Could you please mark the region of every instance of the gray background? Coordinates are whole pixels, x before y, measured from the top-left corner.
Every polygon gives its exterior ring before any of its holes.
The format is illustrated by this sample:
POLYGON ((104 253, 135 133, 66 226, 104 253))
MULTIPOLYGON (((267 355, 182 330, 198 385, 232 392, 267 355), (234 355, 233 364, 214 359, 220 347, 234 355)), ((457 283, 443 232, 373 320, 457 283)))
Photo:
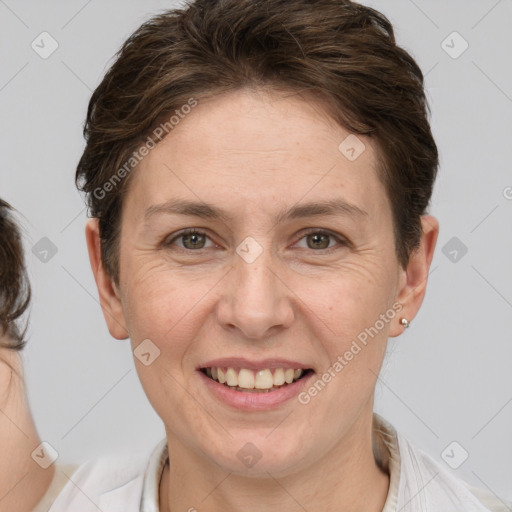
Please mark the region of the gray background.
MULTIPOLYGON (((441 154, 441 167, 431 210, 442 224, 425 304, 406 335, 389 341, 389 353, 377 390, 377 411, 448 469, 440 454, 453 440, 457 442, 450 460, 458 460, 466 449, 470 456, 454 473, 506 499, 512 499, 512 175, 511 168, 512 72, 510 64, 512 9, 511 0, 364 1, 385 13, 395 25, 397 40, 414 55, 424 71, 433 114, 432 126, 441 154), (459 57, 464 42, 455 31, 470 45, 459 57), (462 243, 468 251, 462 256, 462 243)), ((0 194, 24 214, 29 269, 34 289, 29 345, 24 354, 30 402, 42 437, 58 450, 61 461, 80 461, 111 450, 150 449, 165 435, 160 421, 148 403, 138 381, 127 342, 113 341, 105 326, 87 256, 84 235, 86 216, 83 201, 74 187, 73 174, 83 146, 81 130, 89 98, 121 43, 148 15, 176 5, 170 1, 53 1, 0 0, 0 69, 1 149, 0 194), (30 45, 45 30, 59 43, 56 52, 43 60, 30 45), (45 262, 30 249, 46 236, 58 251, 45 262)))

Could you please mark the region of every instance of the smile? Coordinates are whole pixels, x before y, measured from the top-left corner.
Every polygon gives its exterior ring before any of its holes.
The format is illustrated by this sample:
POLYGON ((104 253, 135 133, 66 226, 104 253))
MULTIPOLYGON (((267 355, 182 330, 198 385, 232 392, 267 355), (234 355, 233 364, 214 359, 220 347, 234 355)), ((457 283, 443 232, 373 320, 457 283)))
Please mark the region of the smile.
POLYGON ((255 370, 244 368, 222 367, 209 367, 200 369, 204 374, 211 379, 231 389, 242 392, 271 392, 287 386, 299 380, 312 371, 307 369, 280 368, 255 370))

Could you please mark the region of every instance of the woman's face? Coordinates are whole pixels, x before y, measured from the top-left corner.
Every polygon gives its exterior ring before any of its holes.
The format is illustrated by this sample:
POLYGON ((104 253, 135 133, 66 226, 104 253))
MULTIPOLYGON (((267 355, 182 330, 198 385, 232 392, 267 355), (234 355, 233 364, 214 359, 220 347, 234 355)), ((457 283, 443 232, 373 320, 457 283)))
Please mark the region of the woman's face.
POLYGON ((424 279, 427 256, 421 256, 413 269, 402 269, 396 257, 390 204, 376 169, 376 151, 369 138, 355 138, 328 118, 319 104, 294 95, 243 90, 200 102, 136 168, 123 205, 120 251, 120 284, 110 295, 99 287, 110 332, 117 338, 131 337, 140 380, 151 403, 164 422, 170 443, 232 472, 283 475, 312 465, 332 450, 345 457, 350 449, 368 441, 375 383, 384 356, 387 338, 401 334, 400 317, 413 318, 423 295, 413 287, 424 279), (222 368, 233 386, 281 386, 271 391, 241 391, 212 380, 205 372, 208 367, 222 368), (294 369, 305 369, 304 377, 292 384, 281 383, 294 369))

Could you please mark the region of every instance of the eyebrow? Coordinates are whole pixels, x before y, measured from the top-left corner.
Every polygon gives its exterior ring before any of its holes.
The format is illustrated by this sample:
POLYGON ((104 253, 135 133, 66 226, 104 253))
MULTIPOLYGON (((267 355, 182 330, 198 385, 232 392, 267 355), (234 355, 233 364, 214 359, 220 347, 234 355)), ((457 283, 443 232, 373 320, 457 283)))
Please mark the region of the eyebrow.
MULTIPOLYGON (((342 199, 334 199, 329 201, 319 202, 313 202, 296 205, 287 210, 278 212, 274 219, 274 223, 277 224, 288 220, 318 216, 329 215, 343 215, 355 218, 367 217, 368 213, 357 206, 342 199)), ((219 220, 227 223, 231 221, 235 218, 224 210, 213 205, 203 202, 198 202, 180 199, 175 199, 167 202, 150 206, 144 213, 144 218, 146 222, 152 217, 158 214, 195 216, 206 219, 219 220)))

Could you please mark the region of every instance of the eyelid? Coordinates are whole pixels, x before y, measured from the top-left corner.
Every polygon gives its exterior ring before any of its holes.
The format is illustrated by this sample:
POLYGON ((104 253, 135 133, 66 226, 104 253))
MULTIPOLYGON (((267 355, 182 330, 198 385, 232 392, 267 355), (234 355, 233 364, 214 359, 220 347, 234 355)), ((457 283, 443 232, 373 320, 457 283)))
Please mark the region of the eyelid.
POLYGON ((172 243, 176 240, 185 235, 193 233, 198 234, 207 238, 215 245, 219 245, 209 236, 208 231, 201 228, 186 228, 165 237, 161 245, 164 247, 168 246, 173 245, 179 249, 189 252, 198 252, 206 248, 197 249, 193 250, 178 246, 172 243))
MULTIPOLYGON (((324 234, 329 236, 333 238, 337 241, 339 245, 351 247, 351 242, 346 238, 341 235, 327 229, 319 228, 307 228, 300 232, 295 243, 295 244, 301 240, 306 236, 310 234, 324 234)), ((330 251, 338 248, 336 246, 323 249, 311 250, 315 252, 330 251)))

